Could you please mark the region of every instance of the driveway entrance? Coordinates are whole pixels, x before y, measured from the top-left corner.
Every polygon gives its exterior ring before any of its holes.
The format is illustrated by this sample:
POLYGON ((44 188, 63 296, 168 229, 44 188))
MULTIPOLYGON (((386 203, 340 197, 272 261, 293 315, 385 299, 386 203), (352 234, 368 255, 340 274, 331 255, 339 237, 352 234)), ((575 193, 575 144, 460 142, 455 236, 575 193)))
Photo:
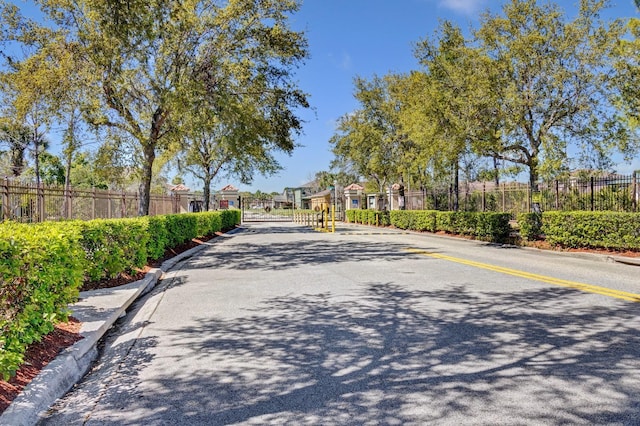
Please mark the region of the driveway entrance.
POLYGON ((253 197, 242 198, 242 222, 293 222, 293 208, 292 203, 279 201, 274 197, 257 198, 253 197))

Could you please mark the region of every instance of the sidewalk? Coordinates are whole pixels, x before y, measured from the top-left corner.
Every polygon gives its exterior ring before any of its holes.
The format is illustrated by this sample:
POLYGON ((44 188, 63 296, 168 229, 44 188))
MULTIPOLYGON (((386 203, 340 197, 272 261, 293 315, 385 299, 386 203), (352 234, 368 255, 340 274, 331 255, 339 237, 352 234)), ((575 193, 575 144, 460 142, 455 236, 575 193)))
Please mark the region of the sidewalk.
MULTIPOLYGON (((98 356, 97 345, 99 341, 118 319, 125 314, 131 304, 154 288, 163 275, 181 261, 191 257, 200 251, 215 243, 216 239, 200 245, 182 253, 164 262, 160 268, 156 268, 147 273, 144 279, 119 287, 82 292, 78 302, 70 306, 73 316, 83 323, 80 332, 84 338, 63 351, 36 376, 0 416, 0 425, 33 425, 37 423, 40 413, 46 410, 76 384, 87 372, 98 356)), ((234 234, 231 232, 223 235, 234 234)))

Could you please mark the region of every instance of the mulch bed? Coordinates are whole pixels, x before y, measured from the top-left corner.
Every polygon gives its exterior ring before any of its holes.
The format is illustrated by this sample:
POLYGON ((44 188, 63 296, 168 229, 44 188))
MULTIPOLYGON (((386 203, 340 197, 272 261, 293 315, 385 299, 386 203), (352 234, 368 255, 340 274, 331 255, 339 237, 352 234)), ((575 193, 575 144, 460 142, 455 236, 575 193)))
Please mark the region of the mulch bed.
POLYGON ((83 338, 79 333, 81 326, 81 322, 71 316, 68 323, 61 323, 56 325, 54 331, 43 337, 41 341, 30 345, 24 357, 25 361, 14 377, 8 381, 0 380, 0 413, 4 411, 30 381, 50 362, 64 349, 72 345, 83 338))

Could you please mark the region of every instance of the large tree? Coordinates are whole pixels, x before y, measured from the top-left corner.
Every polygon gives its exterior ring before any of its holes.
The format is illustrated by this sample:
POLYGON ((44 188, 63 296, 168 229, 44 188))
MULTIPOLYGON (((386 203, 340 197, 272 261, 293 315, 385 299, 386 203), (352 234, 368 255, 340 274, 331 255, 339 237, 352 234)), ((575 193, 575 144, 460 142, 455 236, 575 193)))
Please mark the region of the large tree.
POLYGON ((265 117, 260 108, 260 103, 251 97, 238 94, 228 99, 223 108, 219 109, 214 106, 194 109, 183 116, 189 127, 184 134, 184 148, 179 155, 179 168, 190 173, 203 182, 204 208, 209 210, 211 182, 222 175, 239 179, 243 183, 251 183, 255 171, 267 176, 282 168, 272 153, 279 151, 289 152, 293 148, 292 141, 286 136, 288 125, 284 124, 280 127, 280 119, 273 117, 265 117))
POLYGON ((511 0, 503 6, 503 15, 485 15, 476 36, 498 75, 495 86, 501 118, 500 137, 488 141, 483 147, 486 154, 528 167, 530 186, 535 189, 541 172, 552 172, 568 166, 568 145, 577 146, 585 161, 589 160, 597 167, 606 166, 612 152, 618 150, 626 151, 631 148, 628 132, 620 123, 610 102, 609 83, 615 72, 611 64, 612 54, 624 28, 619 21, 603 23, 598 14, 608 3, 604 0, 580 0, 578 13, 573 21, 568 22, 563 11, 554 3, 539 5, 536 0, 511 0))
POLYGON ((446 20, 441 25, 435 39, 426 39, 417 44, 415 53, 423 68, 422 72, 414 72, 408 78, 411 89, 405 91, 402 120, 409 135, 419 148, 420 154, 416 157, 435 174, 440 174, 444 171, 451 176, 452 209, 458 210, 459 176, 463 157, 472 151, 477 139, 485 136, 493 123, 495 115, 487 113, 486 106, 489 100, 481 90, 487 85, 488 75, 480 70, 484 63, 483 58, 476 49, 470 47, 461 30, 446 20))
POLYGON ((612 85, 614 89, 614 100, 621 114, 620 119, 629 125, 629 127, 637 132, 640 127, 640 19, 634 18, 629 21, 627 27, 629 36, 621 40, 616 51, 616 68, 618 72, 612 81, 612 85))
POLYGON ((360 104, 360 108, 341 117, 338 122, 337 130, 330 140, 333 152, 337 156, 333 166, 341 166, 347 173, 355 174, 374 181, 379 192, 383 193, 394 180, 402 178, 402 171, 403 167, 401 154, 407 141, 406 136, 402 131, 399 119, 399 101, 393 97, 389 87, 398 76, 389 75, 385 77, 375 77, 369 80, 359 77, 355 79, 355 90, 354 95, 360 104))
MULTIPOLYGON (((39 0, 42 9, 64 36, 67 43, 77 46, 76 64, 85 70, 85 75, 95 77, 87 89, 95 98, 83 106, 86 119, 93 125, 110 129, 111 134, 122 133, 120 137, 135 141, 141 157, 140 214, 148 214, 154 164, 159 155, 168 150, 176 151, 188 122, 182 118, 191 109, 202 105, 219 111, 234 97, 251 98, 266 120, 270 120, 279 145, 289 151, 293 149, 292 133, 301 129, 301 123, 295 113, 296 107, 308 107, 306 97, 292 81, 292 72, 307 55, 306 40, 303 35, 288 28, 288 17, 299 8, 297 0, 231 0, 223 2, 212 0, 152 0, 144 1, 122 0, 39 0)), ((15 26, 15 33, 23 31, 15 26)))

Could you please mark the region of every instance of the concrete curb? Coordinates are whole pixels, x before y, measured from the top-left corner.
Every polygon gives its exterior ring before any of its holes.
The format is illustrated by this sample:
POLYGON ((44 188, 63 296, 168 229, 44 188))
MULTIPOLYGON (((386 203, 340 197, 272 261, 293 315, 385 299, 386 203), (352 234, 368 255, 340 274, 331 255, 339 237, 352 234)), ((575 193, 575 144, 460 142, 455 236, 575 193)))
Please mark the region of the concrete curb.
MULTIPOLYGON (((84 338, 63 351, 36 376, 0 416, 0 425, 23 426, 35 425, 43 412, 64 395, 86 374, 98 356, 97 344, 118 319, 126 314, 126 310, 139 298, 152 290, 165 273, 183 261, 216 243, 219 237, 211 241, 204 243, 163 262, 160 268, 155 268, 148 272, 142 280, 112 289, 95 290, 80 293, 79 301, 70 307, 74 316, 83 323, 80 333, 84 338), (109 297, 116 292, 120 294, 114 306, 100 306, 99 320, 95 319, 97 308, 90 302, 96 298, 109 297)), ((223 235, 232 235, 241 229, 237 228, 223 235)))

